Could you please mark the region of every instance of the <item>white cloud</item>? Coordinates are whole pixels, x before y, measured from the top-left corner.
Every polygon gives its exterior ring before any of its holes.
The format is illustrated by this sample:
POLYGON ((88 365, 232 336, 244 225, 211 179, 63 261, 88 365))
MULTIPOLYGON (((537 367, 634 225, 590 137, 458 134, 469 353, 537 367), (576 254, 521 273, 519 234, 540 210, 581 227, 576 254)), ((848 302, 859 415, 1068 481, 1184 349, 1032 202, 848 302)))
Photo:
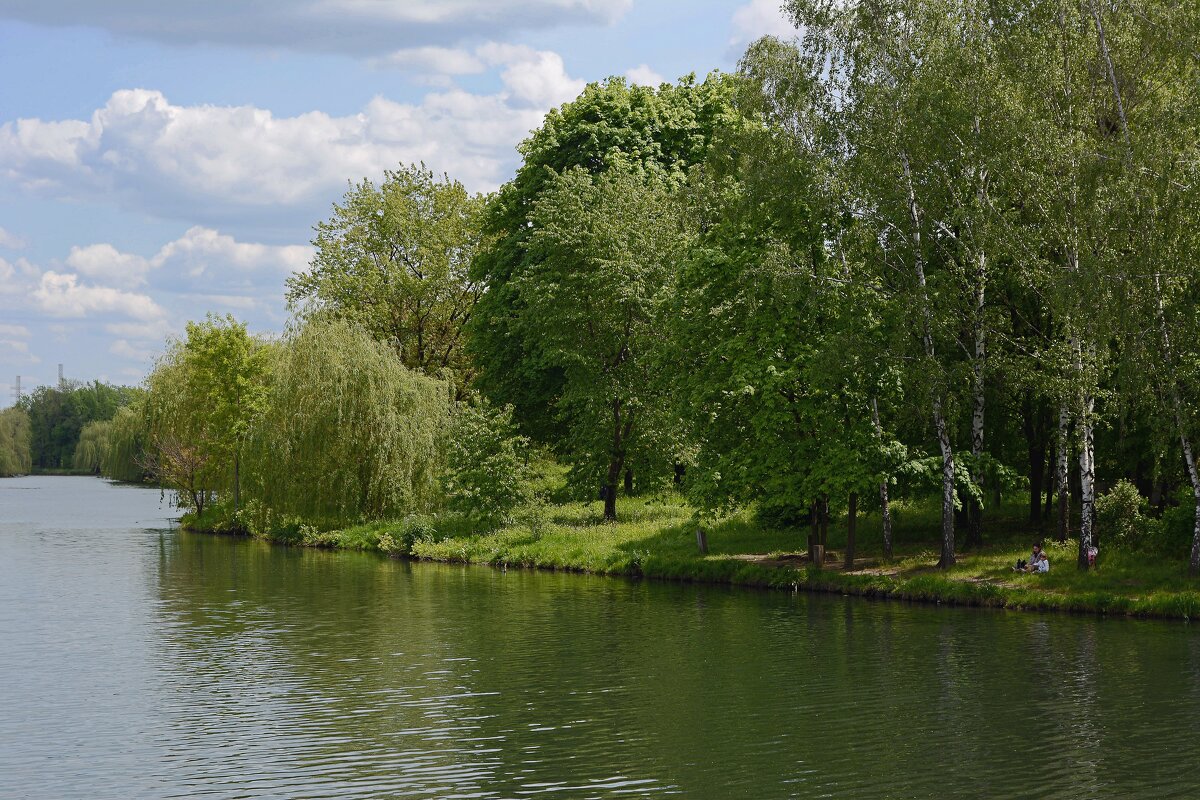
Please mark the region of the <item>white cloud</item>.
POLYGON ((194 226, 177 239, 166 244, 154 255, 148 258, 135 254, 121 252, 108 243, 72 247, 65 264, 77 272, 105 284, 128 288, 144 285, 151 270, 162 270, 168 274, 166 280, 176 286, 181 279, 197 279, 231 271, 245 278, 247 271, 265 270, 271 273, 270 280, 278 284, 284 275, 303 269, 312 258, 312 247, 299 245, 277 246, 236 241, 233 237, 202 226, 194 226))
POLYGON ((146 322, 126 322, 105 324, 104 328, 106 332, 127 339, 152 340, 163 340, 173 331, 170 324, 166 320, 160 319, 146 322))
POLYGON ((508 66, 500 74, 509 96, 527 107, 546 108, 556 106, 575 98, 584 89, 585 81, 568 77, 561 56, 551 51, 535 51, 530 48, 499 45, 479 49, 485 58, 492 56, 508 66))
POLYGON ((150 261, 137 255, 121 253, 108 242, 80 247, 74 245, 64 263, 79 273, 106 283, 124 286, 136 286, 145 282, 145 274, 151 267, 150 261))
POLYGON ((735 10, 732 19, 733 34, 730 40, 730 46, 740 49, 745 48, 750 42, 767 35, 775 36, 784 39, 789 39, 795 36, 797 32, 792 20, 782 11, 782 0, 753 0, 735 10))
POLYGON ((267 110, 249 106, 175 106, 160 92, 142 89, 118 90, 88 121, 24 119, 0 124, 0 177, 33 193, 58 199, 95 200, 166 218, 181 218, 236 232, 259 229, 272 221, 317 220, 327 213, 328 203, 345 192, 346 180, 377 176, 398 164, 422 161, 436 171, 449 173, 477 191, 494 189, 504 180, 516 159, 515 145, 540 123, 546 109, 574 96, 584 84, 565 75, 561 58, 553 53, 520 48, 488 56, 509 58, 501 76, 506 90, 495 95, 475 95, 457 89, 427 94, 420 104, 398 103, 378 96, 359 113, 338 118, 316 111, 293 117, 277 117, 267 110))
POLYGON ((375 62, 382 66, 390 66, 425 73, 434 73, 442 75, 459 75, 480 73, 486 69, 486 65, 476 56, 467 50, 434 46, 400 49, 375 62))
POLYGON ((128 292, 104 286, 97 286, 80 283, 77 274, 63 274, 51 270, 44 273, 38 286, 31 295, 41 310, 54 317, 82 317, 95 313, 112 313, 143 320, 151 320, 165 316, 165 310, 147 295, 128 292))
POLYGON ((644 63, 626 71, 625 76, 631 83, 639 85, 652 87, 656 88, 660 85, 665 82, 664 77, 644 63))
POLYGON ((505 88, 500 98, 521 106, 548 108, 573 99, 582 91, 585 82, 568 76, 561 55, 552 51, 535 49, 528 46, 490 41, 472 50, 435 47, 415 48, 397 51, 375 63, 403 68, 435 78, 446 79, 451 76, 484 72, 490 68, 502 68, 500 78, 505 88))
POLYGON ((0 228, 0 247, 13 250, 22 249, 28 245, 25 239, 1 227, 0 228))
POLYGON ((23 257, 17 259, 15 263, 0 257, 0 295, 13 294, 20 294, 28 290, 29 281, 41 274, 39 269, 23 257))
POLYGON ((197 278, 210 274, 215 268, 228 267, 239 272, 261 270, 271 271, 270 280, 281 283, 282 276, 304 269, 313 256, 313 248, 306 245, 288 245, 280 246, 235 241, 233 237, 202 226, 194 226, 185 232, 183 236, 163 246, 149 262, 155 268, 166 266, 185 271, 188 277, 197 278))
POLYGON ((131 344, 125 339, 117 339, 109 346, 109 352, 121 357, 138 361, 149 361, 154 357, 155 351, 151 349, 142 347, 137 347, 131 344))
POLYGON ((246 47, 315 52, 336 52, 359 56, 378 56, 397 49, 450 44, 470 37, 495 36, 519 30, 543 29, 570 24, 611 24, 630 8, 632 0, 451 0, 264 0, 236 4, 206 0, 176 0, 148 3, 143 0, 55 0, 6 0, 0 7, 0 17, 53 26, 88 26, 126 35, 175 44, 211 43, 246 47))
POLYGON ((0 336, 13 337, 29 338, 31 334, 28 328, 23 325, 0 323, 0 336))

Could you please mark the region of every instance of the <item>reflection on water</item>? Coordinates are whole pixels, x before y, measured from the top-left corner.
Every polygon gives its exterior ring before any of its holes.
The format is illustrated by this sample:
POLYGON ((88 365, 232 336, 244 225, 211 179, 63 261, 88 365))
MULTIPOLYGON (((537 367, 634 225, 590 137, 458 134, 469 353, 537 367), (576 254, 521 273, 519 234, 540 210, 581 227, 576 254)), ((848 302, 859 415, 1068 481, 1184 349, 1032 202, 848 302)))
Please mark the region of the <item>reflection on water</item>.
POLYGON ((157 492, 84 479, 41 478, 0 481, 0 723, 0 796, 40 798, 214 797, 612 797, 680 795, 695 797, 1193 797, 1200 794, 1193 729, 1200 710, 1200 651, 1187 625, 966 610, 551 574, 401 563, 370 555, 289 549, 170 531, 157 492))

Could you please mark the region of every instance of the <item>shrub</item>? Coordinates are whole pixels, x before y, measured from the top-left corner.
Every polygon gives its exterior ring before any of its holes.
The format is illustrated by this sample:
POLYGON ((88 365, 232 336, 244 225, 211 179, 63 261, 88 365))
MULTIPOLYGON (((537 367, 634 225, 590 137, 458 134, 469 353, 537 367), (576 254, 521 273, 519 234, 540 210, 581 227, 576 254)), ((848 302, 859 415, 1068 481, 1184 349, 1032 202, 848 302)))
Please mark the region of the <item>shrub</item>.
POLYGON ((1145 552, 1155 549, 1159 523, 1144 514, 1145 502, 1134 485, 1126 480, 1121 480, 1107 493, 1099 497, 1095 502, 1097 529, 1102 541, 1112 548, 1132 552, 1145 552))
POLYGON ((516 432, 511 406, 493 407, 483 401, 475 403, 459 403, 452 415, 447 444, 447 461, 444 484, 450 507, 474 519, 495 524, 511 522, 513 511, 530 500, 529 440, 516 432))

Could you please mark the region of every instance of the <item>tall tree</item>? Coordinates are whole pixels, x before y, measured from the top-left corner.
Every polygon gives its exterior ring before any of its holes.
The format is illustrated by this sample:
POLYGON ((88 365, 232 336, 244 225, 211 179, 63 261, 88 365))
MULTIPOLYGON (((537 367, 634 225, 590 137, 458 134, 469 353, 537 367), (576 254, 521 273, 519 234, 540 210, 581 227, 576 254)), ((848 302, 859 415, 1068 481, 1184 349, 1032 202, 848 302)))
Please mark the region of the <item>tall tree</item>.
POLYGON ((572 465, 575 482, 584 487, 602 486, 605 519, 616 519, 616 491, 625 470, 642 466, 632 463, 637 441, 661 433, 663 398, 649 371, 650 353, 660 335, 660 312, 673 286, 673 268, 688 244, 679 204, 672 196, 672 179, 642 165, 617 163, 596 176, 577 166, 552 179, 531 211, 531 250, 537 259, 513 281, 524 301, 523 325, 538 339, 544 362, 560 371, 564 383, 554 405, 568 436, 561 450, 572 465))
POLYGON ((473 372, 465 352, 466 330, 483 287, 467 273, 480 241, 480 217, 484 200, 445 175, 438 177, 422 164, 386 171, 380 185, 366 179, 352 186, 327 220, 318 223, 313 243, 317 250, 308 270, 288 278, 288 300, 302 317, 324 314, 351 321, 394 348, 405 366, 435 377, 446 377, 465 386, 473 372))
POLYGON ((555 184, 556 176, 577 167, 591 174, 601 174, 615 163, 635 163, 666 176, 682 177, 691 166, 704 160, 722 117, 728 113, 730 88, 728 77, 715 72, 701 83, 691 76, 654 88, 632 85, 619 77, 588 85, 577 99, 549 112, 540 128, 519 146, 523 161, 515 176, 489 202, 483 229, 488 242, 473 263, 472 277, 487 288, 472 319, 470 347, 481 370, 479 386, 496 405, 512 405, 522 430, 542 441, 555 441, 565 434, 552 412, 566 380, 559 363, 545 355, 538 335, 526 325, 528 300, 520 292, 520 276, 539 267, 540 254, 533 244, 532 212, 542 194, 555 184))

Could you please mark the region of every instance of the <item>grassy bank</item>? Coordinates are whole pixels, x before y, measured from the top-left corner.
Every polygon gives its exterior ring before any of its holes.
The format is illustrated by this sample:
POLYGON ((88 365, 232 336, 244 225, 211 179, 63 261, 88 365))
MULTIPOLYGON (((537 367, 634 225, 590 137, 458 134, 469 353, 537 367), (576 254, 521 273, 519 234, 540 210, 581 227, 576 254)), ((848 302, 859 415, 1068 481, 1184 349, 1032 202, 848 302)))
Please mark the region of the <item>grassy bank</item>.
MULTIPOLYGON (((1047 543, 1052 566, 1049 575, 1025 575, 1011 571, 1016 558, 1026 556, 1036 533, 1023 530, 1019 521, 1023 508, 1000 509, 990 518, 982 550, 961 554, 958 565, 947 572, 935 568, 936 508, 895 506, 895 559, 882 560, 882 540, 878 516, 859 517, 859 556, 849 571, 841 565, 845 531, 836 523, 830 531, 831 558, 821 570, 806 563, 804 531, 764 529, 744 511, 707 526, 709 552, 701 555, 696 544, 694 511, 677 497, 667 496, 622 499, 618 524, 603 523, 601 504, 570 502, 527 509, 508 527, 482 532, 461 518, 448 515, 375 523, 322 532, 300 526, 272 532, 261 538, 292 545, 368 550, 422 560, 558 570, 816 591, 962 605, 1188 619, 1200 614, 1200 585, 1187 579, 1185 563, 1106 551, 1096 571, 1082 574, 1076 570, 1074 544, 1047 543)), ((199 531, 229 532, 218 512, 201 519, 185 518, 185 526, 199 531)))

